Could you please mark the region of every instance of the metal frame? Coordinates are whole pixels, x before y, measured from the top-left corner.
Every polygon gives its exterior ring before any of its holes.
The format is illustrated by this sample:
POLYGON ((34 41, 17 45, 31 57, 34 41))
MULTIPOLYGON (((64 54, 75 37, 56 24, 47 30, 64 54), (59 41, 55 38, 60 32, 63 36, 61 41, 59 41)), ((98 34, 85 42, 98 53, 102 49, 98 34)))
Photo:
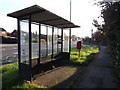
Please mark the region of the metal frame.
POLYGON ((70 27, 69 34, 69 54, 71 51, 71 29, 70 27))
POLYGON ((62 39, 61 48, 61 52, 63 52, 63 27, 61 30, 61 41, 62 39))
POLYGON ((18 63, 19 67, 18 65, 19 69, 19 74, 21 74, 21 69, 20 65, 21 61, 21 48, 20 44, 21 46, 20 39, 20 19, 17 19, 17 23, 18 31, 18 61, 19 65, 18 63))
MULTIPOLYGON (((57 27, 57 40, 58 40, 59 30, 57 27)), ((58 52, 58 41, 57 42, 57 54, 58 52)))
POLYGON ((39 22, 39 58, 37 64, 40 64, 41 56, 41 24, 39 22))
POLYGON ((52 27, 52 57, 53 59, 54 51, 54 39, 53 41, 54 35, 54 27, 52 27))
POLYGON ((46 26, 46 56, 48 56, 48 26, 46 26))
MULTIPOLYGON (((28 66, 29 70, 29 74, 30 74, 29 80, 32 81, 32 35, 31 30, 32 32, 31 28, 31 24, 32 24, 31 20, 31 16, 30 14, 28 21, 29 19, 28 23, 29 27, 29 68, 28 66)), ((21 75, 21 65, 20 67, 21 63, 21 49, 20 34, 20 20, 19 18, 17 22, 18 24, 18 56, 19 68, 19 72, 21 75)), ((41 38, 41 23, 37 24, 39 25, 39 58, 37 59, 37 63, 39 66, 41 59, 41 40, 40 42, 41 38)), ((54 26, 52 26, 52 50, 51 61, 54 57, 54 26)), ((61 41, 62 39, 61 48, 61 54, 63 51, 63 28, 61 28, 61 41)), ((46 28, 46 34, 48 37, 48 25, 46 28)), ((57 31, 57 35, 59 35, 58 30, 60 29, 56 29, 57 31)), ((46 45, 47 48, 45 49, 48 50, 48 46, 46 42, 47 47, 46 45)), ((57 44, 57 52, 58 50, 58 42, 57 44)), ((70 44, 69 42, 69 46, 70 48, 70 44)), ((48 54, 48 53, 49 52, 45 53, 48 54)))
MULTIPOLYGON (((31 14, 29 17, 29 62, 30 74, 30 78, 32 74, 32 70, 31 72, 32 68, 32 59, 31 61, 32 57, 32 44, 31 40, 32 42, 31 37, 32 37, 31 34, 31 14)), ((31 79, 30 80, 31 82, 31 79)))

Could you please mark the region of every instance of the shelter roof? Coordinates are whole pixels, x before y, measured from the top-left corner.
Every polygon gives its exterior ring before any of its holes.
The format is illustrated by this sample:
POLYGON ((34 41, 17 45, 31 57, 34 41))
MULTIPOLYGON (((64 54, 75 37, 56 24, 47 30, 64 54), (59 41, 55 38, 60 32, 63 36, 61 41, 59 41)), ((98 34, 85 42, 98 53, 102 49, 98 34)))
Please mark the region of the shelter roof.
POLYGON ((60 28, 70 28, 81 27, 77 25, 76 25, 73 23, 55 14, 37 5, 33 5, 33 6, 20 10, 12 13, 10 13, 6 15, 12 17, 17 18, 25 20, 23 19, 27 20, 25 19, 30 19, 31 16, 31 21, 34 22, 35 22, 48 25, 54 26, 60 28))

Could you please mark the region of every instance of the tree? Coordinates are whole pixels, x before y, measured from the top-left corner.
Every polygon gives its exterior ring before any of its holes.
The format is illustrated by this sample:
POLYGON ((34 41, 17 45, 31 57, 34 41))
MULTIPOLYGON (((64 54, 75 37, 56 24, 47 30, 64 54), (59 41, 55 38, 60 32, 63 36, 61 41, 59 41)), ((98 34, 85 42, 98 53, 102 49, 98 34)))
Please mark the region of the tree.
POLYGON ((101 14, 101 16, 104 20, 104 24, 102 25, 98 25, 98 24, 95 20, 93 25, 98 28, 98 29, 104 32, 106 36, 107 36, 109 40, 109 44, 111 51, 112 56, 113 56, 114 67, 115 66, 117 73, 118 71, 118 76, 120 76, 119 72, 120 74, 120 1, 118 2, 98 2, 97 6, 98 5, 102 7, 101 14), (98 27, 102 27, 102 28, 99 29, 100 28, 98 27))
POLYGON ((99 30, 94 33, 93 34, 93 43, 99 45, 107 45, 108 40, 107 37, 102 31, 99 30))
POLYGON ((83 37, 83 43, 86 44, 90 44, 91 42, 91 37, 90 39, 87 35, 84 39, 83 37))
POLYGON ((76 41, 78 37, 76 35, 72 35, 71 37, 72 41, 76 41))

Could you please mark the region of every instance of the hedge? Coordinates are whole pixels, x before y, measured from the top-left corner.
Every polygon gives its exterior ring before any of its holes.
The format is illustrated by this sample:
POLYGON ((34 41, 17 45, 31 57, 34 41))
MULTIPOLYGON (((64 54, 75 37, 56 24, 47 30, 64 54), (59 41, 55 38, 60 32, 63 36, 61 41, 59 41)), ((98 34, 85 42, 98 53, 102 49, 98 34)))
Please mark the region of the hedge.
POLYGON ((18 40, 17 38, 10 38, 9 36, 9 38, 1 36, 0 37, 0 43, 9 44, 15 44, 19 41, 18 40))

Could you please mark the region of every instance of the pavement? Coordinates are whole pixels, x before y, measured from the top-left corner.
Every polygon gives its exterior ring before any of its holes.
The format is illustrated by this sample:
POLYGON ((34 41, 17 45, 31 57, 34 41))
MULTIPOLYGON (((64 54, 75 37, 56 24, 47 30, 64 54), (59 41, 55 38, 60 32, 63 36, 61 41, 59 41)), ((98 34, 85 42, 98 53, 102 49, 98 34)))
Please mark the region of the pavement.
POLYGON ((113 72, 114 70, 113 71, 114 67, 113 69, 112 59, 107 52, 107 47, 101 47, 101 48, 100 52, 96 55, 95 60, 89 65, 88 66, 85 70, 84 74, 80 77, 75 87, 76 88, 119 88, 118 81, 118 80, 115 76, 113 72))
POLYGON ((72 79, 73 81, 75 76, 75 75, 81 71, 77 71, 80 70, 80 67, 73 66, 71 65, 72 66, 68 65, 64 65, 59 67, 58 67, 52 70, 50 70, 46 72, 42 75, 37 74, 39 75, 36 77, 35 78, 35 79, 32 83, 42 86, 50 88, 68 88, 68 86, 72 79))

